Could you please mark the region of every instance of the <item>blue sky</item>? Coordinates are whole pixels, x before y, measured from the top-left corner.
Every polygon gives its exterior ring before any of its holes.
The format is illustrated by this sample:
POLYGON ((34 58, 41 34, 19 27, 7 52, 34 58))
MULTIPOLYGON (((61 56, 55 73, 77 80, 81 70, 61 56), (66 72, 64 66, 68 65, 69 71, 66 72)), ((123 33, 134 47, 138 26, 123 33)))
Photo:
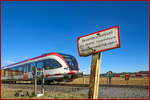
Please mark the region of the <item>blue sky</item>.
POLYGON ((2 66, 30 58, 38 56, 45 53, 54 52, 59 52, 74 55, 77 59, 79 63, 80 67, 80 71, 86 71, 86 73, 89 73, 91 64, 91 56, 87 57, 80 57, 78 53, 77 46, 77 37, 105 29, 118 25, 120 26, 120 30, 121 48, 119 48, 103 52, 102 55, 101 73, 104 73, 110 70, 114 72, 134 72, 142 70, 148 70, 149 64, 149 17, 148 2, 137 1, 133 2, 129 1, 121 2, 116 1, 106 2, 102 1, 94 2, 76 2, 58 2, 54 1, 46 2, 20 2, 2 1, 1 8, 1 42, 2 46, 1 49, 2 66))

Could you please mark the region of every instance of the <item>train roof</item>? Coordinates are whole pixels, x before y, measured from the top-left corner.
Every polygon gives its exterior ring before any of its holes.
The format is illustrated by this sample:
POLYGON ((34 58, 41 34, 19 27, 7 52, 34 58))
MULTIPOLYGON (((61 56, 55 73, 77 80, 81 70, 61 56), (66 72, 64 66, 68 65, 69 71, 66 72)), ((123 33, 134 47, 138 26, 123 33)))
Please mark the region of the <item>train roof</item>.
POLYGON ((6 68, 7 67, 11 67, 11 66, 19 64, 24 63, 28 61, 30 61, 40 58, 45 57, 51 55, 61 55, 70 56, 74 57, 71 55, 61 53, 53 52, 51 53, 46 53, 36 57, 29 59, 25 60, 12 64, 5 66, 2 67, 2 69, 6 68))

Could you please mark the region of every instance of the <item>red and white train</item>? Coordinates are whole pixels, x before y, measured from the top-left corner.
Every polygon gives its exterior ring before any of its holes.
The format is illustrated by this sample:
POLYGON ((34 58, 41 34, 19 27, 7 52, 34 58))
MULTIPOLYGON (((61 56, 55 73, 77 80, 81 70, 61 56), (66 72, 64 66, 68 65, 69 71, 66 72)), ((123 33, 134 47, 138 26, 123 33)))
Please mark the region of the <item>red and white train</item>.
POLYGON ((27 81, 32 80, 33 80, 33 77, 32 68, 35 67, 38 69, 40 69, 44 68, 45 81, 47 82, 56 81, 63 81, 65 79, 69 79, 71 80, 78 77, 83 75, 83 73, 81 72, 79 72, 79 65, 75 57, 70 55, 59 53, 57 53, 53 52, 55 53, 50 53, 44 54, 40 56, 30 59, 16 63, 6 66, 2 68, 2 78, 1 76, 2 81, 8 81, 15 82, 21 80, 27 81))

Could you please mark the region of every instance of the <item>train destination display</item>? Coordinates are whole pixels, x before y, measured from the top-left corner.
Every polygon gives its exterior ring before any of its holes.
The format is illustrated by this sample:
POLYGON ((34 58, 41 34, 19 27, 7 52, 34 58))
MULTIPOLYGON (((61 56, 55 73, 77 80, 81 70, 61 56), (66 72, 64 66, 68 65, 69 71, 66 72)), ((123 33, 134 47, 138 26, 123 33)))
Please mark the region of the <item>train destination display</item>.
POLYGON ((78 40, 78 51, 80 56, 87 56, 92 54, 95 53, 108 50, 111 49, 120 47, 120 41, 119 30, 119 26, 117 26, 107 29, 97 32, 93 33, 83 36, 79 37, 78 40))

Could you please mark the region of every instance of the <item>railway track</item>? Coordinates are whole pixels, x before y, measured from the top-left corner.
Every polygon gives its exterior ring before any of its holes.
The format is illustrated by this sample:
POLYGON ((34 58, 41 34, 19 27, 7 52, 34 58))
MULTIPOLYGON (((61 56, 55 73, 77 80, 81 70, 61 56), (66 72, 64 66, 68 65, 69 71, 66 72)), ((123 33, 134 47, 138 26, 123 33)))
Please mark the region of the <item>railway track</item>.
MULTIPOLYGON (((150 86, 146 86, 132 85, 109 85, 101 84, 98 86, 107 87, 119 87, 120 89, 120 87, 124 88, 128 87, 129 88, 143 88, 148 89, 149 87, 150 86)), ((60 84, 58 85, 65 86, 78 87, 88 87, 90 85, 86 84, 60 84)), ((57 84, 52 84, 55 85, 57 84)))
MULTIPOLYGON (((66 84, 62 83, 59 83, 55 84, 51 84, 47 85, 46 83, 45 87, 52 86, 58 86, 71 87, 84 88, 88 88, 89 85, 87 84, 66 84)), ((111 85, 101 84, 98 86, 107 87, 113 87, 126 88, 140 88, 147 89, 150 87, 148 86, 134 85, 111 85)), ((33 86, 33 84, 29 83, 22 83, 10 84, 6 83, 8 84, 1 84, 4 85, 20 85, 20 86, 24 85, 29 86, 33 86)), ((40 84, 39 85, 40 87, 40 84)))

